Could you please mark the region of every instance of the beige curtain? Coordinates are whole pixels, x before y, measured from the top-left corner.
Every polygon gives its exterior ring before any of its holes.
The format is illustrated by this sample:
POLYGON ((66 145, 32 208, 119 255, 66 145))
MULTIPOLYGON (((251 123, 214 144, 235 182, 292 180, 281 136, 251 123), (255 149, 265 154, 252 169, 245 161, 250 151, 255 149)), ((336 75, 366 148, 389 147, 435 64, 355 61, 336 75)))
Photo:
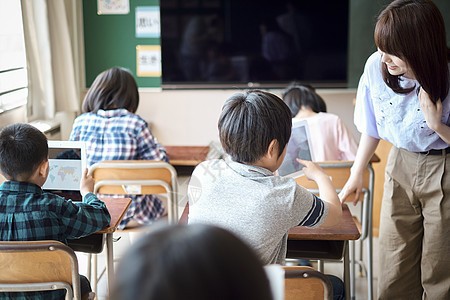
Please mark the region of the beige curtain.
POLYGON ((59 119, 63 122, 71 122, 79 111, 80 105, 80 54, 79 22, 81 11, 81 1, 75 0, 22 0, 25 40, 29 74, 29 88, 28 117, 30 121, 38 119, 59 119))

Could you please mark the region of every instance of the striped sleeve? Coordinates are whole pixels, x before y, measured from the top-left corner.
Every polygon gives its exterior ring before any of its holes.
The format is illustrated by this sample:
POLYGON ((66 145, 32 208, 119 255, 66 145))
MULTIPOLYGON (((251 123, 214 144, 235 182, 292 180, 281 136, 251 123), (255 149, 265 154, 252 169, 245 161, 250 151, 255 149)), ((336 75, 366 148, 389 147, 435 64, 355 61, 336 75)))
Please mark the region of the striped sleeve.
POLYGON ((319 224, 320 221, 323 220, 323 216, 325 212, 326 207, 324 202, 319 198, 315 195, 313 193, 313 199, 311 207, 306 215, 300 222, 297 226, 301 226, 314 227, 319 224))

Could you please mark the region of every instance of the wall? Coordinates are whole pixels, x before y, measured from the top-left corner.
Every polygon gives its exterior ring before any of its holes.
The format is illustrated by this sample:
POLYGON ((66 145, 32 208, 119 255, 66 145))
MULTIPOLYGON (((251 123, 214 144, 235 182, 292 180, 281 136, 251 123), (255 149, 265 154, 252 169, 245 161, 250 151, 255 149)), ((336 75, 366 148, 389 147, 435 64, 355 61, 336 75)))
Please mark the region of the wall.
POLYGON ((26 111, 26 106, 24 105, 17 108, 0 113, 0 129, 8 125, 13 123, 20 122, 24 123, 27 122, 26 111))
MULTIPOLYGON (((153 133, 163 145, 207 145, 212 141, 218 141, 217 123, 221 110, 223 104, 227 98, 238 90, 166 90, 159 92, 147 91, 143 89, 140 92, 140 104, 137 113, 151 124, 151 128, 153 133)), ((341 117, 357 139, 359 140, 359 135, 353 123, 353 102, 356 92, 354 89, 323 89, 317 91, 325 100, 328 108, 328 112, 335 113, 341 117)), ((271 90, 271 92, 280 95, 282 90, 271 90)))

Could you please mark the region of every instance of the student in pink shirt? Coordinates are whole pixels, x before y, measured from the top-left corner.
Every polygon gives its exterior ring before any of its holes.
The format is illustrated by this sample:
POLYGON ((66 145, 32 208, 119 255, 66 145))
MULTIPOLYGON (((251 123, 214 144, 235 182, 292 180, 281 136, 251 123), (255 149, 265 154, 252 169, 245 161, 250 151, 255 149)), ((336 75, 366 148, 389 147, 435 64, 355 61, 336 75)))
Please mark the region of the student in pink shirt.
POLYGON ((326 105, 324 101, 315 91, 311 86, 303 85, 292 83, 283 93, 283 99, 290 109, 293 118, 292 122, 294 123, 300 120, 306 120, 308 124, 311 138, 312 136, 311 144, 314 160, 321 161, 354 160, 357 149, 357 144, 352 134, 342 121, 337 115, 326 112, 326 105))

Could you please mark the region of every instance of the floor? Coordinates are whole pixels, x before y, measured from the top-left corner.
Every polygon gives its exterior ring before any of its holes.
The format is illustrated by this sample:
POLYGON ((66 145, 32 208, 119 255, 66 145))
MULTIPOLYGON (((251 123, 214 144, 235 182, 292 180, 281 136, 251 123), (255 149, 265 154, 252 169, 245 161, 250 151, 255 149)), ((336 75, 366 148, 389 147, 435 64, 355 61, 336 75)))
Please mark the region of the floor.
MULTIPOLYGON (((119 238, 118 241, 114 242, 114 256, 116 260, 120 260, 120 258, 133 241, 139 238, 139 233, 117 232, 113 235, 115 239, 119 238)), ((361 276, 358 266, 356 266, 356 272, 355 299, 367 299, 367 278, 361 276)), ((180 215, 187 200, 186 195, 187 185, 189 180, 189 176, 179 176, 179 190, 181 197, 179 197, 180 205, 180 215)), ((376 290, 378 274, 377 258, 378 252, 378 238, 374 236, 373 241, 374 247, 373 252, 374 268, 373 276, 374 298, 375 300, 377 295, 376 290)), ((342 278, 343 270, 341 262, 326 262, 324 266, 324 272, 328 274, 332 274, 342 278)), ((98 283, 97 300, 107 300, 108 298, 106 276, 102 276, 98 283)), ((79 266, 80 274, 86 275, 87 261, 87 255, 81 253, 77 253, 79 261, 79 266)), ((106 257, 104 253, 103 253, 98 256, 99 273, 105 266, 106 257)), ((359 242, 357 242, 356 253, 358 259, 359 256, 359 242)), ((313 267, 317 268, 317 263, 313 261, 313 267)), ((362 257, 366 262, 366 256, 362 257)), ((287 263, 290 264, 289 260, 287 263)))

